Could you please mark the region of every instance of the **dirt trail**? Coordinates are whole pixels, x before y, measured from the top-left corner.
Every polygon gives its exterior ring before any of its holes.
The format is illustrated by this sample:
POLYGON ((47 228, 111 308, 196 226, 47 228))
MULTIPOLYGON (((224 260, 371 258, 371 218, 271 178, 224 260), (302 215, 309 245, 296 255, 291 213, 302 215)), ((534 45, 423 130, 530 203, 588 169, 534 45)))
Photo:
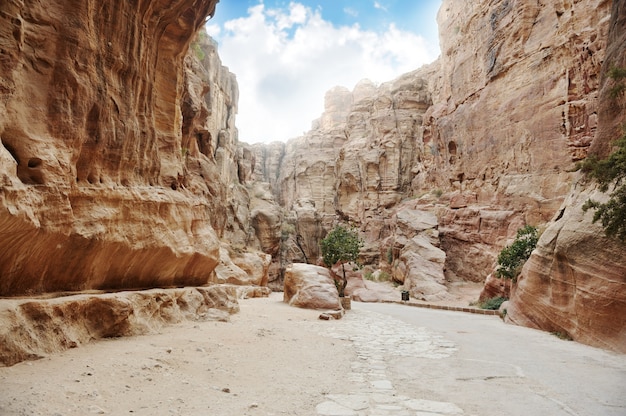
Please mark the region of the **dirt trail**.
POLYGON ((340 392, 344 381, 342 374, 349 370, 353 350, 347 347, 348 342, 321 336, 326 323, 318 320, 319 312, 289 307, 282 302, 282 293, 276 293, 267 298, 241 300, 241 312, 232 316, 230 322, 186 322, 165 328, 160 334, 100 341, 33 362, 24 362, 8 368, 0 368, 0 415, 84 415, 88 414, 187 415, 315 415, 315 406, 324 400, 324 393, 340 392))

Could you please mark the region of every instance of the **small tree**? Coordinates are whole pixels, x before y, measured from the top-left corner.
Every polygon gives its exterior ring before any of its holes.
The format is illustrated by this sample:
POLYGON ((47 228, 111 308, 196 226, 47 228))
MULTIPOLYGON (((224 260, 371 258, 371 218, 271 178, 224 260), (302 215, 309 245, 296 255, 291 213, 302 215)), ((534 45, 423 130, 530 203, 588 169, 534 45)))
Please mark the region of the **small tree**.
POLYGON ((321 242, 321 249, 325 265, 330 268, 339 262, 342 267, 342 281, 338 288, 339 296, 343 297, 345 293, 345 289, 347 285, 347 280, 345 272, 345 262, 356 262, 360 250, 363 245, 363 241, 358 235, 356 230, 350 230, 343 226, 339 225, 332 230, 321 242))
POLYGON ((582 170, 587 176, 597 180, 600 185, 600 190, 604 192, 608 191, 610 185, 614 186, 609 200, 605 203, 601 203, 593 200, 588 200, 583 206, 583 210, 593 209, 595 210, 593 222, 601 221, 605 234, 609 237, 615 237, 626 244, 626 186, 623 182, 626 177, 626 134, 615 143, 616 149, 607 159, 599 160, 594 157, 588 158, 582 165, 582 170))
POLYGON ((535 227, 528 225, 517 231, 516 239, 511 245, 504 248, 500 253, 498 257, 498 267, 495 273, 497 277, 510 279, 515 282, 524 264, 528 259, 536 246, 538 239, 538 233, 535 227))

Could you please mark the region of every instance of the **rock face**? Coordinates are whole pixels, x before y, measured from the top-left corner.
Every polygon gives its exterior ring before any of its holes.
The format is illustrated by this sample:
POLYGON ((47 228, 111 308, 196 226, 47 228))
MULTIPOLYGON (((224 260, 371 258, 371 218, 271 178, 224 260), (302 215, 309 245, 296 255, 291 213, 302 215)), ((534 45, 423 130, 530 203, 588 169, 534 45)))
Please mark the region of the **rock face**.
MULTIPOLYGON (((570 194, 539 240, 538 245, 523 269, 518 285, 514 289, 507 312, 508 319, 515 323, 566 334, 577 341, 626 353, 626 323, 623 318, 626 313, 626 246, 613 239, 606 238, 599 224, 591 224, 592 212, 583 213, 582 206, 589 197, 602 203, 608 199, 608 195, 598 192, 595 184, 579 180, 572 188, 570 194)), ((602 73, 598 117, 599 127, 591 149, 601 157, 606 156, 615 140, 623 135, 619 128, 626 119, 626 96, 611 97, 611 90, 615 84, 606 74, 611 67, 626 68, 626 9, 623 2, 614 1, 607 51, 602 73)))
MULTIPOLYGON (((623 2, 602 0, 537 4, 521 1, 466 3, 444 0, 438 16, 442 54, 435 63, 378 86, 362 81, 352 92, 339 88, 327 92, 325 112, 309 133, 284 145, 255 149, 257 178, 268 183, 294 231, 282 253, 313 263, 319 255, 315 244, 338 220, 358 226, 367 242, 361 256, 364 263, 392 274, 395 280, 410 288, 414 297, 438 299, 446 297, 446 284, 458 280, 484 281, 494 268, 499 251, 514 238, 517 230, 527 224, 540 226, 558 217, 547 229, 512 296, 510 321, 568 333, 577 340, 614 349, 623 339, 624 328, 609 317, 621 316, 626 296, 623 284, 624 264, 622 249, 605 240, 599 226, 579 226, 590 219, 579 211, 585 196, 596 191, 581 184, 573 165, 591 152, 606 156, 624 118, 623 104, 608 100, 604 91, 615 84, 605 76, 610 65, 625 68, 623 2), (422 228, 413 214, 431 213, 431 225, 422 228), (584 257, 599 250, 593 259, 584 257)), ((497 296, 509 292, 510 286, 489 278, 484 295, 497 296)))
POLYGON ((591 223, 592 212, 583 213, 582 206, 589 197, 602 202, 608 199, 601 192, 590 189, 575 192, 564 202, 563 209, 542 235, 535 250, 526 264, 517 285, 513 286, 511 300, 507 309, 507 320, 514 323, 564 334, 579 342, 626 353, 626 324, 623 318, 626 311, 626 246, 618 241, 606 238, 600 225, 591 223))
POLYGON ((428 301, 445 299, 448 295, 445 283, 444 268, 446 253, 440 248, 437 217, 433 213, 416 209, 410 206, 403 206, 396 214, 397 225, 392 246, 392 256, 397 258, 394 263, 393 272, 394 280, 404 284, 405 288, 413 297, 428 301), (398 253, 397 257, 393 253, 398 253))
POLYGON ((290 305, 302 308, 313 309, 326 309, 333 310, 342 309, 337 290, 329 271, 324 267, 301 263, 295 263, 288 267, 285 273, 284 284, 284 301, 290 305))
POLYGON ((206 17, 214 11, 216 0, 151 1, 138 3, 114 1, 104 3, 53 1, 42 4, 10 1, 3 3, 0 19, 0 44, 3 56, 0 60, 0 217, 0 296, 68 290, 137 288, 206 284, 214 279, 213 272, 219 261, 220 238, 228 238, 260 249, 257 239, 247 236, 249 195, 244 186, 246 167, 255 164, 251 155, 239 151, 234 123, 238 93, 234 76, 220 64, 214 46, 208 38, 196 39, 188 55, 189 46, 206 17))
MULTIPOLYGON (((571 187, 574 162, 585 157, 598 126, 598 78, 605 51, 611 4, 605 0, 585 0, 574 4, 554 2, 544 7, 517 0, 500 4, 483 0, 469 5, 444 0, 439 15, 442 55, 435 63, 378 86, 364 80, 351 92, 339 87, 327 92, 325 112, 308 133, 283 145, 255 149, 257 179, 268 183, 293 226, 293 239, 287 239, 286 264, 294 254, 299 261, 315 262, 319 255, 317 243, 338 220, 358 225, 367 243, 362 253, 364 262, 391 271, 400 283, 408 270, 424 269, 423 258, 433 270, 428 279, 435 286, 445 288, 445 281, 464 280, 483 281, 494 266, 498 253, 524 224, 537 225, 549 221, 560 207, 571 187), (437 218, 434 249, 425 250, 424 241, 410 240, 411 247, 387 257, 388 245, 381 250, 379 242, 396 239, 395 215, 402 210, 407 198, 417 201, 420 210, 433 212, 437 218)), ((406 285, 416 289, 419 278, 408 277, 406 285)), ((430 297, 430 290, 413 289, 418 296, 430 297)))
POLYGON ((604 55, 611 3, 604 0, 572 2, 553 2, 543 5, 520 1, 498 2, 479 1, 470 6, 452 1, 444 1, 438 17, 442 55, 439 61, 439 78, 434 80, 433 103, 425 115, 423 144, 431 150, 425 154, 424 167, 414 180, 414 184, 455 190, 461 197, 450 201, 447 211, 441 213, 442 246, 448 255, 447 274, 474 280, 484 279, 486 273, 478 274, 493 265, 497 253, 518 228, 527 223, 534 225, 547 222, 559 208, 569 188, 573 176, 570 172, 573 162, 584 158, 597 128, 597 96, 600 68, 604 55))
POLYGON ((9 366, 21 361, 40 358, 48 354, 79 346, 98 339, 144 334, 155 332, 165 325, 187 320, 227 320, 229 315, 239 311, 236 287, 213 286, 206 288, 194 288, 159 290, 93 295, 77 295, 45 300, 4 300, 0 307, 0 365, 9 366))
POLYGON ((290 262, 319 263, 319 241, 339 221, 357 226, 366 242, 360 259, 378 273, 388 273, 420 299, 445 299, 447 284, 456 280, 482 281, 493 270, 497 254, 524 224, 540 225, 553 219, 513 293, 509 308, 511 321, 567 332, 578 340, 612 348, 623 339, 623 328, 609 318, 623 316, 624 255, 578 212, 584 195, 596 195, 592 185, 575 184, 574 163, 591 152, 606 156, 624 118, 623 96, 617 105, 606 99, 608 65, 625 67, 623 1, 611 2, 607 0, 551 1, 541 4, 518 0, 461 2, 444 0, 439 13, 442 55, 436 62, 380 85, 363 80, 351 91, 339 87, 327 92, 324 112, 308 133, 287 143, 252 147, 238 142, 235 118, 238 93, 235 77, 220 63, 214 42, 196 32, 216 6, 213 0, 74 2, 55 0, 42 4, 11 1, 3 3, 0 26, 0 296, 87 289, 119 289, 196 285, 218 282, 266 284, 279 289, 285 284, 286 299, 294 299, 308 272, 330 307, 334 300, 323 272, 290 262), (583 257, 600 246, 599 263, 583 257))

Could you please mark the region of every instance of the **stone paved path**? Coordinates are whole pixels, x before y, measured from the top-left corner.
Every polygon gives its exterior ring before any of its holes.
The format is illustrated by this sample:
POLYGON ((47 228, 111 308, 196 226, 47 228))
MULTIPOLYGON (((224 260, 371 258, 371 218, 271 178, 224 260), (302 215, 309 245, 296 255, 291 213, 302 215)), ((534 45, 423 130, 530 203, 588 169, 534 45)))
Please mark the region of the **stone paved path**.
POLYGON ((341 394, 327 394, 315 408, 317 416, 517 416, 539 415, 562 416, 626 416, 626 356, 560 339, 546 332, 505 324, 496 316, 483 316, 457 312, 431 310, 392 304, 353 304, 353 308, 342 320, 326 322, 322 335, 351 342, 355 354, 341 394))
POLYGON ((354 392, 347 394, 328 394, 326 400, 316 407, 317 414, 323 416, 415 416, 464 415, 463 411, 454 403, 434 401, 418 397, 409 397, 397 394, 387 363, 390 358, 404 357, 421 358, 432 360, 438 360, 449 357, 457 349, 453 343, 425 328, 413 326, 387 316, 372 312, 357 310, 352 310, 342 320, 331 324, 324 335, 352 341, 357 354, 357 360, 351 363, 352 372, 347 377, 354 392))

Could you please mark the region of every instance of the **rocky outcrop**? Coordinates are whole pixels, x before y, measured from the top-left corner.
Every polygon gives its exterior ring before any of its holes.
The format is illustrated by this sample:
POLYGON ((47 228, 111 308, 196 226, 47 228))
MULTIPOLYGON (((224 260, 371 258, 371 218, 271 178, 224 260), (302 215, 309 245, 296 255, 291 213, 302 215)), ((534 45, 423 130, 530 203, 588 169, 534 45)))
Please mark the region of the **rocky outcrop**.
POLYGON ((121 292, 113 294, 88 294, 59 297, 51 299, 26 299, 4 300, 0 306, 0 365, 9 366, 21 361, 41 358, 49 354, 80 346, 98 339, 137 335, 158 332, 164 325, 176 323, 186 320, 228 320, 230 314, 240 311, 237 301, 237 289, 233 286, 213 286, 206 288, 193 288, 128 292, 121 292))
MULTIPOLYGON (((626 323, 623 318, 626 313, 626 246, 618 241, 606 237, 600 225, 592 223, 593 211, 583 212, 582 205, 590 198, 604 203, 609 196, 598 191, 596 184, 584 180, 579 176, 566 200, 539 240, 537 247, 524 267, 518 283, 513 292, 507 311, 507 319, 511 322, 564 334, 580 342, 626 353, 626 323)), ((598 130, 591 148, 600 157, 607 155, 613 142, 624 134, 619 127, 626 119, 626 95, 612 97, 611 90, 616 83, 606 75, 611 67, 626 68, 626 8, 622 2, 614 1, 607 51, 602 73, 598 117, 598 130)))
POLYGON ((339 298, 337 289, 331 276, 329 270, 324 267, 301 263, 294 263, 286 269, 284 280, 284 302, 296 307, 311 309, 321 309, 338 310, 342 308, 339 298))
POLYGON ((563 209, 542 235, 535 250, 526 264, 517 285, 513 285, 511 300, 507 308, 507 321, 514 323, 563 334, 579 342, 626 353, 626 324, 623 317, 626 312, 626 245, 616 240, 606 238, 600 225, 591 223, 592 212, 583 213, 582 206, 589 197, 599 201, 607 200, 607 196, 595 190, 590 189, 573 192, 564 204, 563 209))
POLYGON ((439 60, 439 77, 434 80, 433 103, 425 115, 423 142, 431 151, 426 153, 424 167, 414 180, 415 184, 456 191, 461 197, 461 203, 451 199, 448 210, 440 212, 442 245, 447 255, 447 276, 479 281, 493 265, 498 252, 515 234, 516 229, 526 224, 536 225, 547 222, 558 210, 568 191, 573 175, 570 171, 575 161, 584 158, 598 125, 597 96, 600 68, 604 57, 610 5, 606 0, 593 0, 574 3, 553 2, 545 6, 522 1, 494 2, 480 1, 469 6, 453 1, 444 1, 438 16, 442 54, 439 60))
POLYGON ((456 280, 482 281, 492 269, 498 252, 524 224, 538 225, 553 219, 511 299, 511 321, 563 330, 588 343, 594 336, 593 325, 610 328, 609 319, 589 320, 569 297, 610 300, 599 315, 606 317, 621 298, 603 298, 603 282, 571 283, 574 278, 622 271, 620 260, 607 260, 608 268, 581 260, 587 246, 611 248, 596 226, 576 235, 570 221, 589 221, 577 213, 581 193, 591 194, 595 189, 579 184, 571 192, 571 184, 578 178, 572 167, 590 151, 605 156, 624 116, 623 108, 598 97, 599 88, 611 88, 605 74, 609 63, 624 67, 622 2, 614 1, 612 23, 609 0, 552 1, 541 5, 519 0, 463 2, 444 0, 439 14, 442 54, 438 61, 379 86, 364 80, 351 91, 340 87, 327 92, 324 112, 308 133, 285 144, 252 147, 238 142, 235 118, 238 93, 234 76, 220 64, 213 41, 195 33, 215 7, 215 0, 148 1, 138 3, 114 1, 105 3, 51 1, 44 5, 8 1, 0 14, 0 162, 0 296, 87 289, 120 289, 207 284, 217 282, 268 284, 281 289, 283 276, 293 278, 292 262, 319 263, 319 240, 339 221, 358 226, 366 241, 361 260, 377 273, 387 272, 419 298, 443 299, 449 283, 456 280), (562 298, 551 310, 543 288, 547 276, 558 276, 562 298), (565 322, 565 316, 576 312, 577 322, 565 322), (538 314, 531 313, 535 296, 538 314), (572 284, 582 289, 564 290, 572 284))
MULTIPOLYGON (((323 236, 337 220, 358 225, 366 239, 362 262, 393 272, 399 282, 406 271, 425 268, 420 264, 426 252, 429 265, 439 264, 428 279, 436 287, 445 288, 446 282, 461 280, 483 281, 495 265, 498 252, 515 236, 517 229, 527 224, 538 225, 549 221, 560 208, 576 175, 571 172, 575 162, 585 157, 598 127, 598 76, 605 52, 611 4, 605 0, 585 0, 574 4, 558 2, 544 6, 515 0, 503 3, 480 1, 470 5, 444 0, 438 16, 442 53, 437 62, 378 86, 366 81, 358 84, 352 92, 339 88, 327 92, 325 112, 308 134, 287 143, 284 147, 256 153, 259 177, 269 183, 278 201, 293 219, 298 241, 308 242, 298 247, 310 263, 318 254, 311 243, 323 236), (394 255, 390 263, 379 242, 397 237, 394 217, 408 198, 417 201, 418 209, 436 214, 437 240, 433 250, 412 239, 411 248, 394 255)), ((404 284, 414 288, 418 278, 404 284)))
POLYGON ((215 269, 216 281, 219 284, 230 284, 246 286, 267 286, 268 272, 271 259, 271 255, 259 252, 250 252, 241 250, 237 251, 237 246, 223 244, 220 248, 220 262, 215 269))
POLYGON ((437 217, 433 213, 416 209, 414 205, 404 204, 395 215, 396 223, 396 229, 394 233, 393 241, 390 245, 393 264, 392 273, 394 280, 403 284, 405 289, 409 291, 413 298, 429 301, 444 299, 448 296, 444 273, 446 254, 440 247, 437 217))
POLYGON ((0 61, 0 235, 0 296, 71 290, 140 288, 205 284, 214 280, 213 270, 219 263, 220 238, 238 242, 252 250, 261 248, 260 241, 248 233, 250 196, 244 185, 255 162, 252 154, 238 148, 235 121, 238 92, 234 75, 221 65, 214 43, 205 36, 195 37, 206 16, 213 13, 217 0, 179 0, 172 2, 156 0, 138 3, 115 1, 103 3, 54 1, 43 4, 10 1, 3 5, 0 17, 0 41, 3 57, 0 61))

